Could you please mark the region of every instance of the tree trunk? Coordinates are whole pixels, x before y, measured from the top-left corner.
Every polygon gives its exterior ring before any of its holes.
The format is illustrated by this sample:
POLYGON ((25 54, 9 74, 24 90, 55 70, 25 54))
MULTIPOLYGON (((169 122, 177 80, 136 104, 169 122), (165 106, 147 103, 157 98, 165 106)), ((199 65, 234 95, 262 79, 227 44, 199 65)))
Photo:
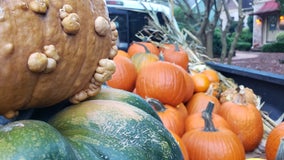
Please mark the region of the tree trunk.
POLYGON ((213 31, 209 31, 209 33, 208 31, 206 35, 207 39, 206 42, 207 42, 206 46, 207 52, 207 56, 211 58, 213 58, 213 36, 214 32, 213 31))
MULTIPOLYGON (((221 41, 222 47, 221 55, 220 58, 220 62, 223 63, 225 62, 225 60, 227 53, 227 40, 226 39, 228 30, 226 29, 224 31, 222 31, 221 41)), ((226 25, 226 28, 227 28, 228 25, 226 25)))
POLYGON ((216 28, 219 18, 220 20, 220 15, 222 8, 223 7, 219 4, 217 4, 221 2, 215 0, 211 2, 214 4, 212 4, 215 11, 214 14, 214 19, 210 22, 212 23, 208 23, 206 34, 206 40, 207 56, 211 58, 213 58, 214 57, 213 52, 213 42, 214 32, 216 28))
POLYGON ((222 33, 221 40, 222 48, 220 60, 222 64, 223 62, 224 64, 225 60, 227 53, 227 34, 229 31, 229 27, 230 29, 232 19, 231 18, 228 10, 227 5, 225 1, 226 0, 222 0, 223 8, 224 6, 224 11, 226 14, 226 16, 227 22, 225 27, 223 31, 222 26, 221 27, 222 33))
POLYGON ((230 64, 231 64, 232 60, 233 55, 234 57, 235 50, 240 33, 241 34, 243 27, 243 23, 245 16, 242 11, 242 0, 239 0, 239 19, 236 31, 234 32, 236 33, 232 43, 230 47, 230 49, 228 55, 227 63, 230 64))

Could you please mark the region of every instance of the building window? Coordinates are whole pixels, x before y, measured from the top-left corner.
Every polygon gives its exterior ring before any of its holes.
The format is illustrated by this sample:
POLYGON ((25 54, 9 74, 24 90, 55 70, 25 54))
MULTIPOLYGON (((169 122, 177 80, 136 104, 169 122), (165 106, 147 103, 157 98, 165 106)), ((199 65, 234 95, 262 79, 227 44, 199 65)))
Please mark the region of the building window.
POLYGON ((268 27, 270 31, 276 30, 277 22, 277 17, 274 15, 270 16, 268 16, 268 27))

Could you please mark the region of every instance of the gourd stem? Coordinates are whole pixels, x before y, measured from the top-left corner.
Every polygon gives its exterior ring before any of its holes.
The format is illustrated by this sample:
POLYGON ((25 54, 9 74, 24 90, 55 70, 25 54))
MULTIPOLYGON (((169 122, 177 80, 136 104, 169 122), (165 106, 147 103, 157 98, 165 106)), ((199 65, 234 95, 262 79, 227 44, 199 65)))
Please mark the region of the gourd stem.
POLYGON ((205 123, 204 131, 209 132, 216 132, 217 130, 214 125, 212 119, 212 114, 214 106, 214 103, 213 102, 209 102, 206 109, 204 109, 206 110, 202 112, 202 118, 204 119, 205 123))
POLYGON ((143 47, 145 51, 145 53, 151 54, 149 53, 151 53, 149 49, 144 45, 138 42, 135 42, 135 44, 137 44, 143 47))
POLYGON ((156 111, 160 112, 164 112, 166 109, 164 105, 158 100, 153 98, 146 98, 146 102, 150 104, 152 106, 153 106, 156 111))
POLYGON ((284 137, 282 137, 280 141, 280 142, 277 152, 276 156, 276 160, 283 160, 284 158, 284 137))
POLYGON ((245 94, 245 90, 243 85, 241 85, 236 88, 237 94, 237 96, 235 100, 234 99, 234 103, 239 104, 246 104, 247 103, 246 100, 245 94))
POLYGON ((240 90, 240 86, 237 86, 236 89, 237 93, 239 93, 241 89, 240 90))

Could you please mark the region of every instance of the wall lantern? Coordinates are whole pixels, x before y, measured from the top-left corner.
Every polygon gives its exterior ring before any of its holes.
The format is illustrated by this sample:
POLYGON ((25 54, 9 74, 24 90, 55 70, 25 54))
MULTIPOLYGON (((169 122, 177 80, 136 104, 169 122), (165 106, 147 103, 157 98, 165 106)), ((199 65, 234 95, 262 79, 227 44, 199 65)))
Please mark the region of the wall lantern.
POLYGON ((284 30, 284 16, 282 14, 279 18, 279 29, 284 30))
MULTIPOLYGON (((262 22, 262 19, 259 17, 256 18, 256 23, 259 24, 263 23, 262 22)), ((284 17, 283 16, 283 18, 284 18, 284 17)))

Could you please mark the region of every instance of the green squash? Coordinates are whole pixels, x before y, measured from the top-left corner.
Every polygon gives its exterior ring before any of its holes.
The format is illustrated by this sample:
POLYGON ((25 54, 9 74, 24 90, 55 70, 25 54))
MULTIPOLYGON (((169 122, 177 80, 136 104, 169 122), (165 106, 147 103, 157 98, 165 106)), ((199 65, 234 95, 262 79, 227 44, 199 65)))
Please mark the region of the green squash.
POLYGON ((0 160, 42 160, 44 159, 69 160, 75 159, 75 156, 71 147, 68 141, 54 128, 45 122, 36 120, 20 120, 22 121, 17 121, 9 123, 6 125, 0 127, 0 160))
POLYGON ((160 121, 162 121, 161 120, 157 113, 152 107, 151 105, 146 102, 143 98, 136 94, 131 92, 119 89, 117 89, 109 87, 105 87, 101 89, 100 93, 95 96, 91 97, 89 97, 89 100, 112 100, 124 102, 132 105, 136 107, 141 109, 160 121))
POLYGON ((11 122, 5 125, 0 127, 0 160, 57 160, 149 160, 179 160, 183 159, 181 151, 177 143, 161 122, 149 114, 127 103, 111 100, 89 100, 75 105, 69 106, 52 117, 48 123, 37 120, 24 120, 11 122))
POLYGON ((53 126, 66 138, 67 138, 74 149, 76 153, 77 159, 88 160, 100 159, 119 160, 179 160, 183 159, 181 151, 175 140, 163 125, 162 123, 145 112, 143 112, 138 108, 132 106, 126 103, 110 100, 89 100, 66 108, 55 115, 49 122, 53 126))

